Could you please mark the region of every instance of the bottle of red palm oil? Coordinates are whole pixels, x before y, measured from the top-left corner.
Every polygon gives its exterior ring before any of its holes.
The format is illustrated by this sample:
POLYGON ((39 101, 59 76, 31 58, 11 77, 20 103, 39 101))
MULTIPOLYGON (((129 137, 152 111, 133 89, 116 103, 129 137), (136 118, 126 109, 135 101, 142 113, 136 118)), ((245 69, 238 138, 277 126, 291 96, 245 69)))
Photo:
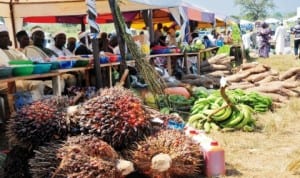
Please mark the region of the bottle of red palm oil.
POLYGON ((225 156, 224 149, 221 147, 219 145, 217 141, 212 141, 208 147, 204 151, 204 155, 206 167, 206 176, 209 177, 217 177, 223 175, 225 175, 225 156))

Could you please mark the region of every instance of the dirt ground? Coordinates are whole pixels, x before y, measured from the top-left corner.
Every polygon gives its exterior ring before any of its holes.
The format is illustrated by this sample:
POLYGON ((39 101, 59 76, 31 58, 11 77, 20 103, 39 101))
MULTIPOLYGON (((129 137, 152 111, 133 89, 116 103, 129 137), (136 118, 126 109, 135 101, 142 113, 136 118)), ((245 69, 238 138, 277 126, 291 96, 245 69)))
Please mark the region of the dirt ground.
MULTIPOLYGON (((222 133, 221 132, 208 134, 213 138, 219 141, 219 142, 225 150, 225 156, 227 173, 225 177, 262 178, 287 178, 300 177, 300 98, 293 98, 284 107, 268 113, 257 115, 257 129, 251 133, 247 133, 240 131, 222 133), (288 166, 294 165, 298 164, 297 168, 289 171, 288 166)), ((279 71, 284 71, 293 66, 300 66, 300 60, 295 60, 293 56, 274 56, 268 59, 259 59, 258 62, 266 64, 279 71)))

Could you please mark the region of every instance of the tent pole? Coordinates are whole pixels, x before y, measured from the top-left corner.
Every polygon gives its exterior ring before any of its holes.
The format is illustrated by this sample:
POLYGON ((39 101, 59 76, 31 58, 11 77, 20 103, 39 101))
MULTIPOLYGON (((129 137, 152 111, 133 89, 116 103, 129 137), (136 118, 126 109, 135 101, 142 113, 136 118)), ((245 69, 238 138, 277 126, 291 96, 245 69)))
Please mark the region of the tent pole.
POLYGON ((100 65, 99 56, 99 46, 98 35, 100 31, 98 24, 96 22, 97 13, 96 8, 96 4, 95 0, 88 0, 86 1, 88 8, 88 12, 87 10, 88 17, 88 21, 90 26, 92 43, 93 52, 94 64, 94 68, 96 76, 96 89, 100 89, 102 86, 102 78, 100 65))
MULTIPOLYGON (((10 8, 10 13, 11 19, 13 36, 15 36, 16 32, 15 21, 13 7, 13 2, 12 1, 14 0, 10 0, 9 6, 10 8)), ((14 42, 14 45, 16 49, 17 47, 17 43, 16 38, 13 38, 14 42)))

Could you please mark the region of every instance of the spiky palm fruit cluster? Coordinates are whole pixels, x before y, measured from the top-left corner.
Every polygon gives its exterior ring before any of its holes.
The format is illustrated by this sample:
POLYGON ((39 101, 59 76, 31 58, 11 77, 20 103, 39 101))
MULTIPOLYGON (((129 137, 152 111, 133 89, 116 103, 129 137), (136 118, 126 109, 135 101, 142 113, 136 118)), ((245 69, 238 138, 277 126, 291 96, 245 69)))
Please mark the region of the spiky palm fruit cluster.
POLYGON ((133 93, 128 90, 120 88, 111 88, 109 89, 104 89, 101 93, 101 95, 93 98, 84 103, 71 117, 71 121, 78 123, 79 126, 82 133, 87 134, 94 134, 98 136, 105 141, 112 145, 116 150, 120 150, 129 146, 133 143, 140 139, 144 138, 144 136, 150 134, 151 130, 151 125, 148 116, 143 109, 140 99, 134 96, 133 93))
POLYGON ((138 143, 136 149, 131 152, 131 157, 132 161, 135 165, 138 170, 143 173, 150 176, 156 175, 160 172, 153 169, 153 158, 157 155, 161 154, 168 155, 171 159, 171 163, 169 169, 165 173, 171 177, 186 177, 195 175, 200 173, 200 166, 203 159, 202 154, 198 145, 194 143, 191 139, 185 136, 184 133, 174 130, 162 130, 154 135, 149 137, 145 140, 138 143))
POLYGON ((13 114, 8 122, 8 127, 7 134, 9 141, 11 145, 18 145, 30 149, 38 146, 44 143, 53 139, 60 139, 65 137, 67 133, 67 123, 63 116, 64 116, 63 110, 67 104, 67 98, 61 98, 53 97, 47 99, 36 101, 30 104, 23 107, 18 111, 14 114, 13 114))
POLYGON ((97 177, 101 178, 116 177, 118 174, 116 167, 117 160, 119 157, 115 150, 108 144, 100 139, 94 136, 78 136, 74 137, 69 137, 67 141, 63 144, 51 144, 46 147, 40 147, 35 153, 35 157, 28 162, 31 166, 31 171, 33 178, 46 178, 50 177, 73 178, 83 177, 86 178, 92 178, 97 177))

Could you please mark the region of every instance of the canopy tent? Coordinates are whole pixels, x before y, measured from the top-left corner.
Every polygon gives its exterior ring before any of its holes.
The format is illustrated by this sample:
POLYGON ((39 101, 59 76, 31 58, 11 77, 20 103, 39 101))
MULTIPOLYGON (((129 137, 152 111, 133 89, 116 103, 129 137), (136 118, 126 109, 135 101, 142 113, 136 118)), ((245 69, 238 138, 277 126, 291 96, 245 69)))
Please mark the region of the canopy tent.
MULTIPOLYGON (((183 9, 186 14, 188 19, 191 20, 203 23, 213 23, 215 19, 214 18, 214 14, 212 13, 204 12, 198 9, 194 9, 189 7, 183 7, 183 9)), ((176 23, 174 18, 176 18, 172 16, 170 9, 157 9, 153 10, 153 24, 161 23, 165 26, 171 26, 175 24, 178 24, 178 22, 176 23)), ((145 27, 145 23, 141 14, 138 14, 132 21, 131 27, 134 28, 138 29, 142 29, 145 27)))
MULTIPOLYGON (((71 16, 39 16, 27 17, 23 18, 23 22, 30 23, 59 23, 78 24, 86 24, 88 23, 86 17, 88 16, 86 15, 73 15, 71 16)), ((113 18, 111 14, 110 13, 108 14, 99 14, 96 20, 97 23, 111 23, 113 22, 113 18)), ((123 12, 122 14, 126 22, 133 20, 136 17, 139 12, 138 11, 135 11, 131 12, 123 12)))
POLYGON ((268 18, 263 21, 266 23, 271 24, 275 24, 280 22, 280 20, 273 18, 268 18))
MULTIPOLYGON (((87 9, 85 0, 0 0, 0 16, 4 18, 5 23, 10 33, 11 39, 15 39, 14 34, 18 31, 22 29, 23 23, 23 18, 27 17, 48 16, 64 16, 81 15, 86 14, 87 9)), ((133 0, 124 0, 119 5, 122 12, 126 12, 138 10, 153 9, 157 9, 162 8, 159 6, 136 2, 131 1, 133 0)), ((96 4, 97 8, 99 14, 106 14, 110 13, 110 8, 107 0, 96 0, 96 4)), ((169 2, 168 6, 163 7, 173 7, 173 3, 169 2)))
POLYGON ((292 17, 283 21, 288 22, 296 22, 299 18, 300 20, 300 15, 299 17, 297 16, 293 16, 295 17, 292 17))
MULTIPOLYGON (((22 28, 23 24, 23 18, 27 17, 52 16, 65 16, 82 15, 86 14, 87 9, 85 0, 0 0, 0 16, 4 18, 5 23, 9 30, 10 31, 11 39, 15 39, 14 34, 22 28)), ((182 19, 186 23, 189 14, 183 9, 177 9, 183 6, 188 7, 192 7, 199 10, 200 4, 198 0, 196 5, 190 0, 166 0, 162 1, 146 0, 122 0, 119 5, 122 12, 127 12, 139 10, 169 8, 169 9, 177 23, 182 19)), ((100 15, 110 13, 110 8, 107 0, 96 0, 96 7, 100 15)), ((52 19, 53 21, 58 19, 52 19)))

